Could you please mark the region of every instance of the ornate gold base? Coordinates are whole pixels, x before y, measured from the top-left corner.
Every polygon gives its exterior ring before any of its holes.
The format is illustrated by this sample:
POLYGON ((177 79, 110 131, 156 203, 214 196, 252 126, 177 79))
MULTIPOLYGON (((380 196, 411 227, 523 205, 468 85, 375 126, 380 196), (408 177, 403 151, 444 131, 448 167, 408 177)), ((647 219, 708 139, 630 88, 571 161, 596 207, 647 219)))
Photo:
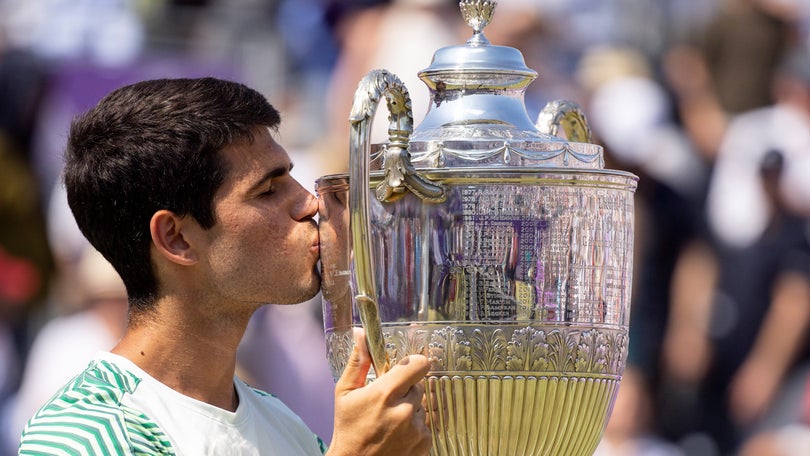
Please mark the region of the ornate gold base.
POLYGON ((430 376, 426 379, 429 414, 434 439, 431 454, 436 456, 455 455, 572 455, 592 455, 599 442, 612 408, 612 403, 620 382, 612 378, 508 376, 445 376, 430 376))
MULTIPOLYGON (((425 378, 427 410, 433 434, 432 455, 437 456, 529 456, 538 455, 561 456, 591 456, 597 447, 611 412, 626 360, 627 330, 609 325, 577 325, 531 322, 502 322, 494 324, 408 322, 401 324, 385 324, 382 328, 389 358, 394 362, 409 354, 424 354, 431 360, 431 370, 425 378)), ((351 329, 341 331, 327 330, 328 356, 336 378, 341 374, 351 351, 351 329)), ((369 381, 375 377, 371 371, 369 381)))

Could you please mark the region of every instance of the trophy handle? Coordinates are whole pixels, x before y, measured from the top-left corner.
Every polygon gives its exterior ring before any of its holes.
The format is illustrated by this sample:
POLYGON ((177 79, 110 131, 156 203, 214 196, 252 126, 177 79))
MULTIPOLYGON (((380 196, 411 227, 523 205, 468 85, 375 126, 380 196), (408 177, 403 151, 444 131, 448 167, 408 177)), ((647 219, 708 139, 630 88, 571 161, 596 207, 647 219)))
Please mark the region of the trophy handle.
POLYGON ((563 100, 549 101, 537 117, 536 128, 542 133, 557 136, 560 126, 564 130, 567 140, 574 142, 592 143, 592 134, 586 117, 579 105, 571 101, 563 100))
POLYGON ((388 202, 401 198, 408 190, 426 202, 439 202, 445 199, 445 188, 417 174, 411 162, 407 147, 413 125, 410 97, 406 88, 398 77, 384 70, 372 70, 361 80, 355 93, 350 116, 351 127, 350 140, 350 186, 349 191, 350 225, 357 290, 355 297, 375 371, 378 376, 386 372, 390 366, 383 339, 377 299, 377 289, 372 268, 369 213, 369 192, 370 180, 369 173, 371 124, 381 98, 385 96, 389 113, 389 138, 384 157, 385 178, 375 191, 379 201, 388 202))

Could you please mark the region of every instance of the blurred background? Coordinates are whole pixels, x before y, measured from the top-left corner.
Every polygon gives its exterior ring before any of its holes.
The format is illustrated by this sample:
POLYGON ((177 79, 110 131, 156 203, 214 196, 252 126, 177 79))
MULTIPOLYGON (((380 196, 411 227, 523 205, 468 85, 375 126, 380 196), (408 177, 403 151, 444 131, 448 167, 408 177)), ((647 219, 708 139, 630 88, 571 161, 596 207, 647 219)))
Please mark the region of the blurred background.
MULTIPOLYGON (((517 47, 539 76, 526 93, 527 112, 533 119, 548 100, 565 98, 582 104, 611 168, 629 170, 641 176, 637 197, 636 254, 628 370, 598 455, 810 455, 810 281, 810 0, 500 0, 493 22, 484 32, 493 44, 517 47)), ((386 68, 401 77, 411 93, 416 124, 427 110, 428 91, 416 76, 439 47, 463 43, 471 34, 451 0, 0 0, 0 455, 14 454, 24 421, 99 350, 109 350, 122 333, 127 305, 122 284, 106 262, 90 249, 73 223, 60 183, 61 156, 70 120, 118 86, 150 78, 216 76, 240 81, 263 92, 282 113, 280 140, 296 163, 294 175, 312 189, 318 176, 347 170, 349 111, 356 83, 371 69, 386 68)), ((325 360, 319 299, 301 305, 264 308, 253 317, 239 354, 241 376, 279 396, 327 442, 331 438, 333 381, 325 360)))

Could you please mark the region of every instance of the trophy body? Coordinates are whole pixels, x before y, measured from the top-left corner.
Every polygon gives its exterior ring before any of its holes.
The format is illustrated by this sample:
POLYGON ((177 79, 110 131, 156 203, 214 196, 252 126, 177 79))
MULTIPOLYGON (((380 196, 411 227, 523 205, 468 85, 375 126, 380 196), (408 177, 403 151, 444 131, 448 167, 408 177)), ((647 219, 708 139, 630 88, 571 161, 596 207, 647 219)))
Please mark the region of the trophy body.
POLYGON ((606 425, 626 362, 633 253, 633 197, 637 178, 629 173, 604 169, 601 147, 588 143, 590 134, 583 114, 569 102, 550 103, 535 125, 527 118, 522 93, 537 74, 526 68, 518 50, 489 45, 481 32, 494 6, 490 1, 463 1, 462 9, 476 33, 466 45, 438 50, 430 67, 419 74, 432 93, 432 108, 420 126, 413 132, 407 91, 393 74, 378 70, 370 73, 359 85, 352 112, 351 173, 319 178, 322 283, 328 358, 335 377, 341 374, 352 348, 352 327, 364 325, 377 376, 384 373, 389 363, 413 353, 428 355, 432 366, 425 381, 434 455, 592 455, 606 425), (389 141, 372 154, 368 128, 377 105, 384 97, 390 114, 389 141), (566 140, 552 135, 562 127, 566 140))

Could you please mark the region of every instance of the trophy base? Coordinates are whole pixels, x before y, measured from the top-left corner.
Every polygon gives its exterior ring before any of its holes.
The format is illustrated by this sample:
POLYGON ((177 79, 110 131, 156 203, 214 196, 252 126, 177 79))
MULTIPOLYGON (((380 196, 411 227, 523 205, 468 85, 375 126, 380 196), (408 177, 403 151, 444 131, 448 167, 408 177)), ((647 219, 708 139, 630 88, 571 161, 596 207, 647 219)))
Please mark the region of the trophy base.
POLYGON ((498 375, 476 376, 449 375, 435 376, 429 375, 426 380, 428 414, 433 433, 433 447, 430 454, 436 456, 455 455, 592 455, 604 431, 620 381, 614 378, 558 376, 520 376, 498 375))
MULTIPOLYGON (((430 357, 431 369, 425 379, 426 401, 433 437, 432 456, 454 455, 545 455, 590 456, 595 451, 610 416, 624 367, 627 341, 626 328, 607 325, 576 325, 542 322, 457 323, 437 322, 406 322, 382 325, 389 357, 394 362, 409 354, 420 353, 430 357)), ((328 356, 336 379, 343 370, 352 346, 351 328, 340 331, 327 329, 328 356)), ((369 374, 369 382, 374 379, 373 369, 369 374)))

